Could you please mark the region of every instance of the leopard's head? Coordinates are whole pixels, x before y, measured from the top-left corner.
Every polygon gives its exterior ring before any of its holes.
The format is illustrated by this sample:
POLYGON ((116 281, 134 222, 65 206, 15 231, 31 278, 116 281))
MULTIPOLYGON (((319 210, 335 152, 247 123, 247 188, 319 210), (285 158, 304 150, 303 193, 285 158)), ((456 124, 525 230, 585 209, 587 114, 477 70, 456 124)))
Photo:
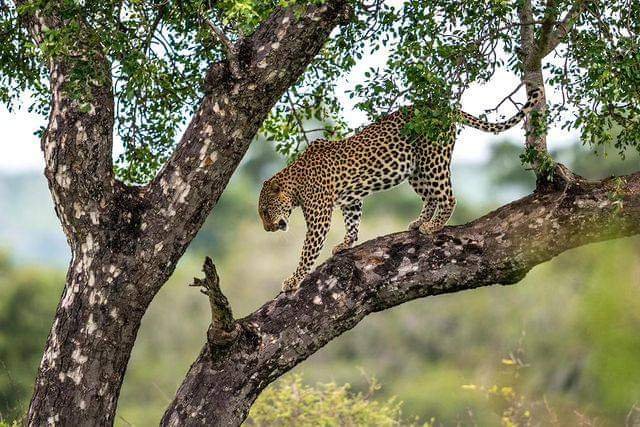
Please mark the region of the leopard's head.
POLYGON ((274 232, 280 230, 287 231, 288 227, 288 219, 291 213, 293 206, 293 200, 290 194, 283 188, 281 184, 273 180, 269 180, 264 182, 259 198, 258 208, 258 212, 261 218, 265 230, 274 232))

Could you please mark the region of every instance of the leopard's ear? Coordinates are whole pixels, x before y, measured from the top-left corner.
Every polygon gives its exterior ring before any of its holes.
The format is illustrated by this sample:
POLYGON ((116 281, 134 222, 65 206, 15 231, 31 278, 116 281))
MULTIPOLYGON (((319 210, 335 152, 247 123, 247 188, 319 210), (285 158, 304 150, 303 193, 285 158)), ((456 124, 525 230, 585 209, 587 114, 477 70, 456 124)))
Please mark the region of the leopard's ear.
POLYGON ((281 191, 281 187, 279 183, 274 182, 269 186, 271 186, 271 190, 275 193, 279 193, 281 191))

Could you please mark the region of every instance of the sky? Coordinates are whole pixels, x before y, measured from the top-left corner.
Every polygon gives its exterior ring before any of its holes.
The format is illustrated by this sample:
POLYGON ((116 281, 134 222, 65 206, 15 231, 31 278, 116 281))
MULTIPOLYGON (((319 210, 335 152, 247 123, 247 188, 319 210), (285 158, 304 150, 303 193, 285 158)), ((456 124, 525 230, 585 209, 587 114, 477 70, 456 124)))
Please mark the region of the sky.
MULTIPOLYGON (((10 113, 4 106, 0 106, 0 173, 41 172, 44 166, 43 158, 39 145, 39 139, 32 133, 46 123, 46 118, 27 112, 28 98, 25 94, 23 101, 24 107, 10 113)), ((519 84, 519 79, 512 73, 505 71, 498 71, 490 82, 483 85, 473 85, 464 94, 462 100, 463 109, 472 114, 482 114, 486 110, 494 107, 519 84)), ((488 146, 499 140, 525 141, 523 127, 519 125, 499 135, 488 134, 471 128, 465 127, 460 135, 454 151, 454 162, 484 162, 488 156, 488 146)), ((355 101, 348 98, 345 92, 360 80, 367 68, 383 66, 386 57, 384 51, 363 58, 346 78, 339 82, 337 90, 344 108, 346 122, 355 127, 367 123, 365 114, 353 108, 355 101)), ((579 137, 575 131, 571 132, 551 127, 548 139, 550 149, 575 141, 579 137)), ((500 115, 510 115, 516 112, 516 108, 506 101, 499 111, 500 115)), ((523 87, 514 98, 522 102, 526 99, 525 91, 523 87)), ((554 93, 547 93, 547 97, 552 101, 559 96, 554 93)), ((501 116, 489 115, 490 120, 499 120, 501 116)), ((118 153, 121 148, 117 142, 114 150, 118 153)))

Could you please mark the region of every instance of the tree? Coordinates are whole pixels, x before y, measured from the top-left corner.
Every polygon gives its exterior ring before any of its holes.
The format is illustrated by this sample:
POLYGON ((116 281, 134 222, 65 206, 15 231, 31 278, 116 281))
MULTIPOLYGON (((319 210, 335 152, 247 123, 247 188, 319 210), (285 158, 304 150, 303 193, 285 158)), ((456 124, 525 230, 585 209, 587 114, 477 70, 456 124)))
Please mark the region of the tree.
POLYGON ((562 105, 544 105, 528 119, 523 162, 530 164, 538 177, 537 192, 464 226, 450 227, 433 237, 406 232, 369 241, 322 264, 294 294, 282 294, 246 318, 234 321, 211 262, 205 262, 205 292, 211 297, 213 318, 208 340, 164 416, 163 424, 237 425, 245 418, 253 400, 269 383, 368 315, 415 298, 494 284, 515 284, 530 268, 572 247, 640 232, 640 174, 591 183, 553 161, 546 150, 546 128, 555 121, 582 128, 583 140, 597 148, 614 144, 622 154, 629 146, 639 147, 640 111, 638 103, 640 4, 624 1, 549 0, 545 2, 411 0, 398 7, 375 2, 233 1, 142 2, 17 0, 0 6, 0 96, 11 108, 26 89, 33 95, 32 108, 49 116, 48 126, 41 130, 45 169, 56 211, 73 253, 64 289, 44 352, 28 414, 29 425, 112 424, 120 389, 142 316, 224 190, 229 179, 258 131, 278 141, 278 150, 293 156, 307 141, 306 119, 322 121, 322 131, 336 137, 346 132, 335 96, 335 82, 368 52, 385 47, 391 52, 385 69, 368 71, 366 81, 353 87, 352 95, 364 100, 358 105, 374 118, 401 103, 414 103, 416 118, 406 131, 427 134, 433 141, 458 118, 453 106, 470 83, 487 81, 499 67, 506 66, 521 77, 524 86, 556 87, 565 95, 562 105), (125 147, 124 155, 112 161, 114 132, 125 147), (192 116, 178 142, 174 140, 186 114, 192 116))

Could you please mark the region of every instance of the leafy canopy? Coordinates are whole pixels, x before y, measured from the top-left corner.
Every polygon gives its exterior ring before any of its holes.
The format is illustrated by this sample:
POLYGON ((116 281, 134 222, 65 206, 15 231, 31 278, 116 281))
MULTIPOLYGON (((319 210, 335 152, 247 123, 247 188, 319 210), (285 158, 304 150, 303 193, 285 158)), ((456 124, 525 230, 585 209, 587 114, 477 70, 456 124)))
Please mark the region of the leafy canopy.
MULTIPOLYGON (((203 95, 202 82, 207 66, 224 58, 225 50, 203 19, 207 19, 223 31, 232 42, 251 34, 275 8, 305 4, 304 0, 143 1, 31 0, 18 7, 0 2, 0 100, 11 108, 25 91, 32 95, 30 109, 47 114, 49 98, 47 62, 53 57, 72 57, 80 42, 102 47, 111 65, 111 80, 116 102, 116 131, 126 151, 115 162, 119 176, 134 183, 148 180, 170 155, 182 126, 203 95), (57 3, 67 24, 63 29, 45 31, 44 42, 36 47, 23 25, 24 18, 37 9, 46 16, 57 3)), ((353 22, 337 30, 298 82, 287 91, 263 126, 262 133, 285 155, 295 155, 313 136, 338 137, 349 131, 341 116, 342 110, 336 94, 338 80, 346 80, 354 66, 376 51, 388 56, 384 67, 368 69, 363 81, 351 83, 348 93, 371 118, 410 103, 416 106, 417 115, 409 130, 435 139, 457 119, 453 108, 471 82, 487 82, 501 67, 521 76, 519 0, 424 0, 388 1, 355 1, 353 22)), ((632 0, 587 1, 572 30, 561 45, 543 60, 548 88, 562 93, 563 103, 550 105, 549 124, 580 128, 583 141, 596 148, 613 145, 622 156, 628 147, 640 148, 640 3, 632 0)), ((533 28, 539 38, 545 16, 557 23, 575 2, 568 0, 540 1, 533 1, 533 28)), ((68 89, 82 99, 82 82, 97 77, 89 61, 74 61, 76 85, 68 81, 68 89)))

